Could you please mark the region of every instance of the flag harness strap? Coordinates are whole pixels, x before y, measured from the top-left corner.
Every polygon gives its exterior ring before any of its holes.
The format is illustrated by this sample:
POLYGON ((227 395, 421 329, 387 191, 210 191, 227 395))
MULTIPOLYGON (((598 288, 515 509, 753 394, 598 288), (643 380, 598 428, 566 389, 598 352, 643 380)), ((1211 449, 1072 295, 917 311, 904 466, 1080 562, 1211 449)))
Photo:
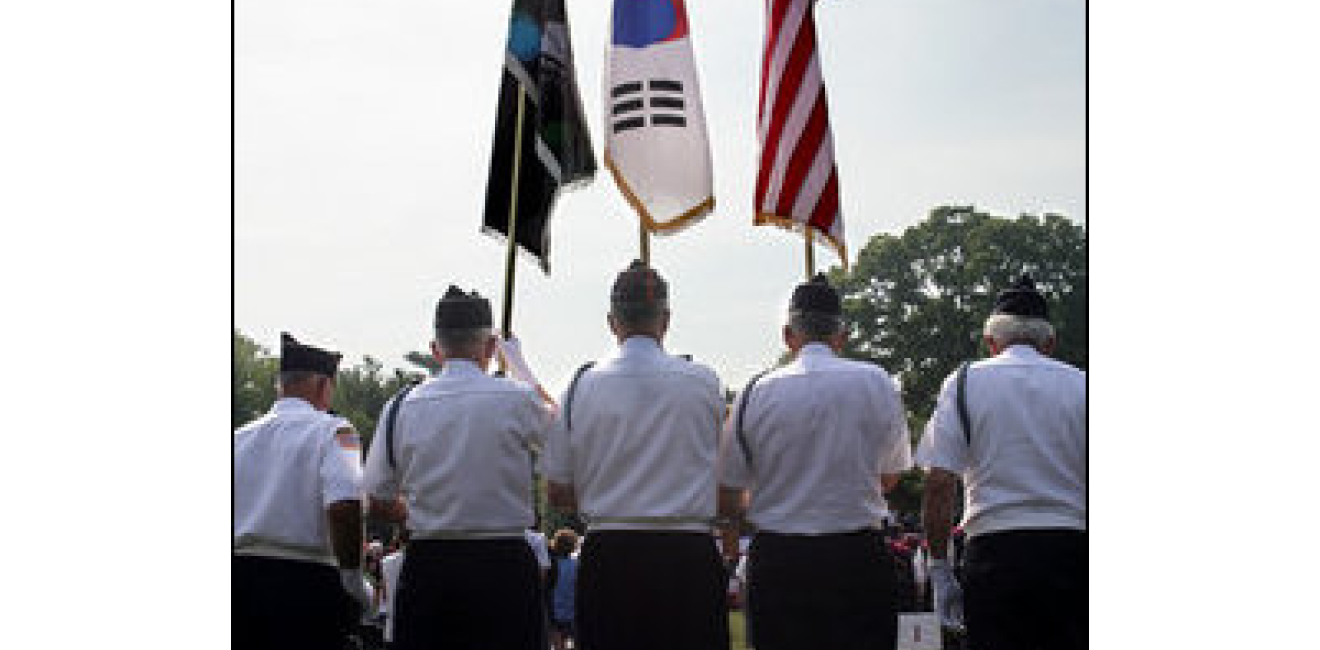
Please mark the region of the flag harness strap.
POLYGON ((752 466, 752 458, 743 423, 746 410, 750 395, 754 386, 769 370, 765 370, 753 376, 746 385, 740 397, 735 425, 735 430, 741 451, 748 467, 752 466))
POLYGON ((972 362, 966 361, 960 367, 956 378, 957 390, 957 406, 959 419, 967 445, 970 447, 972 427, 967 403, 966 390, 967 378, 969 367, 972 362))
POLYGON ((419 382, 413 381, 405 385, 396 396, 391 404, 386 417, 385 440, 388 463, 391 470, 396 469, 396 463, 394 449, 394 431, 400 405, 409 392, 418 385, 419 382))
POLYGON ((568 388, 564 401, 564 413, 565 427, 567 431, 571 432, 571 420, 573 399, 579 380, 583 374, 594 366, 594 362, 587 362, 578 368, 573 377, 568 388))

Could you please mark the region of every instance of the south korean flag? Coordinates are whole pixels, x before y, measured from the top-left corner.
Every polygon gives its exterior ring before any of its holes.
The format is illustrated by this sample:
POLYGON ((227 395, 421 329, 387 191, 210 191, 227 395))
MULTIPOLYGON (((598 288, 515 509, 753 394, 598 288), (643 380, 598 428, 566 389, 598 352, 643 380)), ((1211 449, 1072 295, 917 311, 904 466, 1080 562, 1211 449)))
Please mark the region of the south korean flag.
POLYGON ((648 231, 663 234, 675 232, 707 215, 714 208, 712 164, 684 0, 615 0, 604 90, 605 161, 621 191, 648 231))

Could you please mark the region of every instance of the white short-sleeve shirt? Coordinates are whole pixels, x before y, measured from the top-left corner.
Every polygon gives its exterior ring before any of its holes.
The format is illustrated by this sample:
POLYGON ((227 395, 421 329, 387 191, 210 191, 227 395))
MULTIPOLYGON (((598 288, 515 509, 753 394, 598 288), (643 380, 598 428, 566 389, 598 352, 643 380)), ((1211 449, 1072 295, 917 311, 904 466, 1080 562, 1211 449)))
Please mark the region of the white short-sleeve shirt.
POLYGON ((969 536, 1022 528, 1059 528, 1085 530, 1086 504, 1086 377, 1083 371, 1044 355, 1027 345, 1016 345, 994 357, 971 364, 966 381, 968 410, 973 430, 969 449, 958 417, 956 372, 945 379, 934 411, 917 451, 917 461, 924 467, 938 467, 961 475, 965 485, 964 529, 969 536))
POLYGON ((358 436, 345 419, 319 411, 301 398, 280 398, 269 412, 234 433, 234 502, 233 540, 235 554, 280 557, 335 564, 325 521, 325 508, 335 502, 361 499, 362 474, 358 436))
POLYGON ((550 432, 541 467, 549 481, 572 486, 591 530, 709 530, 716 510, 715 470, 721 417, 724 407, 719 379, 708 367, 666 354, 655 339, 639 336, 626 339, 617 351, 580 376, 570 406, 567 394, 560 401, 560 413, 550 432), (570 432, 565 414, 571 412, 570 432))
POLYGON ((743 400, 740 394, 725 429, 721 450, 720 484, 752 491, 748 519, 761 530, 794 534, 830 534, 878 526, 888 510, 880 486, 881 474, 898 474, 912 467, 911 448, 906 418, 897 387, 887 373, 876 365, 840 358, 826 344, 812 343, 803 347, 793 362, 762 377, 752 388, 742 420, 750 466, 735 430, 743 400))
POLYGON ((452 535, 519 538, 533 521, 532 485, 535 453, 541 448, 550 416, 531 388, 519 382, 487 375, 468 359, 453 359, 446 362, 441 372, 411 390, 398 410, 393 442, 396 467, 389 467, 385 431, 389 402, 382 410, 366 463, 363 486, 369 496, 390 500, 402 492, 408 508, 408 527, 414 539, 452 535))

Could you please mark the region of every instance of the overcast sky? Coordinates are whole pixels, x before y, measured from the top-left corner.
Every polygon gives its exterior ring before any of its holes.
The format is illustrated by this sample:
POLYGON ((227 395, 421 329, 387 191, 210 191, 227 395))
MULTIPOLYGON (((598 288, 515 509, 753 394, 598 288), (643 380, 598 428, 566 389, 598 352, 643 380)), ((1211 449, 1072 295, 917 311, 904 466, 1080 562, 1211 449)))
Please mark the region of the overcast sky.
MULTIPOLYGON (((280 330, 345 353, 349 364, 369 354, 390 367, 407 367, 403 353, 425 348, 435 301, 450 282, 491 297, 498 320, 505 258, 501 242, 478 234, 510 3, 506 0, 238 0, 236 4, 236 81, 235 326, 274 351, 280 330)), ((1083 0, 822 0, 817 7, 819 37, 838 165, 843 218, 850 256, 876 233, 899 233, 940 204, 970 204, 1003 216, 1054 211, 1082 222, 1085 216, 1085 6, 1083 0)), ((777 228, 751 226, 757 89, 765 4, 759 0, 689 0, 688 7, 715 166, 716 212, 673 238, 652 238, 652 264, 670 280, 673 315, 667 348, 709 364, 734 388, 779 356, 782 307, 803 272, 802 238, 777 228)), ((518 264, 514 327, 543 382, 556 394, 576 366, 603 353, 612 344, 604 320, 612 277, 638 254, 637 220, 603 168, 592 185, 561 195, 553 215, 551 277, 523 258, 518 264)), ((601 92, 610 0, 567 0, 578 79, 598 162, 602 146, 601 92)), ((817 267, 838 263, 831 249, 817 248, 817 267)))

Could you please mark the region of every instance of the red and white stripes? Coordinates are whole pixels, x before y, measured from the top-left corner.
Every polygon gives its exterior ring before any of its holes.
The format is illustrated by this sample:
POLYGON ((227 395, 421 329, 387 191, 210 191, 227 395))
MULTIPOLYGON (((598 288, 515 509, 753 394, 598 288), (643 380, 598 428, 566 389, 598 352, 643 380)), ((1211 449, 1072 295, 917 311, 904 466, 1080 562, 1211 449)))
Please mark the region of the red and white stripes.
POLYGON ((771 223, 791 229, 813 228, 833 244, 842 259, 846 260, 836 167, 825 92, 817 50, 814 11, 815 0, 766 0, 767 26, 763 55, 758 118, 759 160, 755 191, 756 224, 771 223))

